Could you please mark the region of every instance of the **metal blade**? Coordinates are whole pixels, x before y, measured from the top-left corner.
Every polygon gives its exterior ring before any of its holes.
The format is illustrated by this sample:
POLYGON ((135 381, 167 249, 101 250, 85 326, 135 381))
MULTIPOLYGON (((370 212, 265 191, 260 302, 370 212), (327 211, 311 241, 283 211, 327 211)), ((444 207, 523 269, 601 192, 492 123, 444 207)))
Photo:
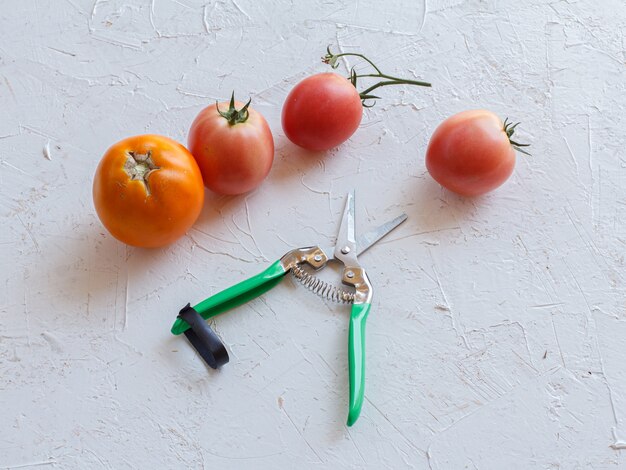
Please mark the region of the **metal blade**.
POLYGON ((342 261, 346 266, 350 265, 354 266, 358 265, 356 252, 357 246, 355 232, 355 216, 354 191, 347 195, 345 207, 343 215, 338 232, 336 244, 334 251, 334 257, 342 261))
POLYGON ((373 245, 383 238, 406 220, 408 216, 404 213, 399 216, 360 236, 357 241, 357 251, 359 256, 373 245))

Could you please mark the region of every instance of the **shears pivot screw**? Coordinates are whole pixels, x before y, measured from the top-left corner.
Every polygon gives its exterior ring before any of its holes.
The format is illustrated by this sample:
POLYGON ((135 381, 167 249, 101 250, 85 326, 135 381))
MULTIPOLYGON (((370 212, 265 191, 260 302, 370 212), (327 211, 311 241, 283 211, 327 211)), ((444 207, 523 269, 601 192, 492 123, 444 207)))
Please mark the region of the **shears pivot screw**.
POLYGON ((351 247, 346 246, 341 249, 341 253, 346 254, 347 254, 351 251, 350 248, 351 247))
POLYGON ((320 262, 322 260, 322 256, 318 254, 314 256, 314 259, 316 262, 320 262))
POLYGON ((354 273, 352 271, 348 271, 346 274, 346 277, 352 279, 354 277, 354 273))

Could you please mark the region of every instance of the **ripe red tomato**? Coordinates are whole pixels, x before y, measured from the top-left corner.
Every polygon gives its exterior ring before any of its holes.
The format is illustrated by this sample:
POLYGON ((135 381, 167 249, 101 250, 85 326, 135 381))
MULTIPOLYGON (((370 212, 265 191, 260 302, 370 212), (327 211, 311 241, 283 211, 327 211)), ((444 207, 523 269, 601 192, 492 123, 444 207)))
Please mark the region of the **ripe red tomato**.
POLYGON ((219 194, 234 195, 248 192, 260 185, 270 171, 274 156, 274 143, 272 134, 266 121, 262 115, 249 106, 231 99, 230 103, 224 103, 208 106, 200 112, 191 125, 188 138, 188 146, 199 166, 206 187, 219 194))
POLYGON ((93 184, 93 196, 95 208, 102 223, 113 236, 125 243, 140 247, 159 247, 171 243, 183 235, 193 224, 199 216, 204 200, 204 190, 200 171, 192 155, 180 144, 166 137, 155 135, 141 135, 122 140, 108 149, 98 165, 93 184))
POLYGON ((431 137, 426 154, 426 167, 434 179, 445 188, 464 196, 477 196, 497 188, 509 178, 513 171, 515 163, 515 149, 527 153, 518 147, 527 146, 510 140, 516 125, 503 123, 494 113, 486 110, 471 110, 456 114, 442 122, 431 137))
POLYGON ((306 149, 318 151, 325 150, 338 146, 349 138, 356 130, 360 124, 363 112, 363 107, 359 93, 349 80, 335 73, 321 73, 306 78, 297 84, 289 94, 283 106, 282 115, 282 124, 285 134, 293 143, 306 149))

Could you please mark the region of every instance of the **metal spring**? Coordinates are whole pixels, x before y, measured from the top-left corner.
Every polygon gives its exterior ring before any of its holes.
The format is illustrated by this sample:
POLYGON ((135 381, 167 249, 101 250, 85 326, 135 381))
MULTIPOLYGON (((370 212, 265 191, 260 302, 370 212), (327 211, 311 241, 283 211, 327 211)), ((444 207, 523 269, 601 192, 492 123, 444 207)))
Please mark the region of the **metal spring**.
POLYGON ((295 278, 308 289, 323 298, 329 300, 340 303, 352 303, 355 299, 355 295, 354 293, 333 285, 321 279, 306 271, 298 265, 296 265, 290 270, 295 278))

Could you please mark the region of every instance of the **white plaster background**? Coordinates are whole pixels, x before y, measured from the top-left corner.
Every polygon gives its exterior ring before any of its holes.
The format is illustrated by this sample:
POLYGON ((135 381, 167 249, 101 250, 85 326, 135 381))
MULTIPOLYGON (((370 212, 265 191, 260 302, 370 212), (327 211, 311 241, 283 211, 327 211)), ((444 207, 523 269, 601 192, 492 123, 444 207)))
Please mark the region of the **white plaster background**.
POLYGON ((161 0, 148 1, 2 0, 0 7, 0 468, 248 468, 585 469, 626 468, 626 314, 624 264, 626 228, 625 87, 626 9, 622 1, 401 1, 317 2, 161 0), (207 197, 205 211, 188 235, 167 249, 149 251, 123 246, 102 229, 91 203, 91 179, 99 158, 111 143, 135 133, 162 133, 185 143, 188 125, 203 106, 228 97, 233 89, 266 116, 276 139, 276 163, 262 187, 245 197, 207 197), (358 228, 365 229, 406 210, 410 218, 400 229, 361 258, 377 290, 367 332, 367 397, 359 423, 347 430, 347 307, 325 303, 289 278, 267 295, 215 320, 214 325, 229 347, 232 362, 217 373, 208 370, 183 338, 170 336, 169 329, 178 309, 256 273, 292 247, 333 240, 347 189, 357 188, 358 228), (319 59, 328 44, 365 52, 387 71, 433 81, 433 88, 387 88, 348 143, 325 155, 307 154, 286 141, 280 125, 281 104, 291 87, 304 76, 328 69, 319 59), (532 157, 520 156, 513 178, 496 192, 470 201, 441 190, 424 169, 424 153, 430 135, 440 121, 455 112, 481 106, 521 122, 518 140, 532 142, 532 157))

